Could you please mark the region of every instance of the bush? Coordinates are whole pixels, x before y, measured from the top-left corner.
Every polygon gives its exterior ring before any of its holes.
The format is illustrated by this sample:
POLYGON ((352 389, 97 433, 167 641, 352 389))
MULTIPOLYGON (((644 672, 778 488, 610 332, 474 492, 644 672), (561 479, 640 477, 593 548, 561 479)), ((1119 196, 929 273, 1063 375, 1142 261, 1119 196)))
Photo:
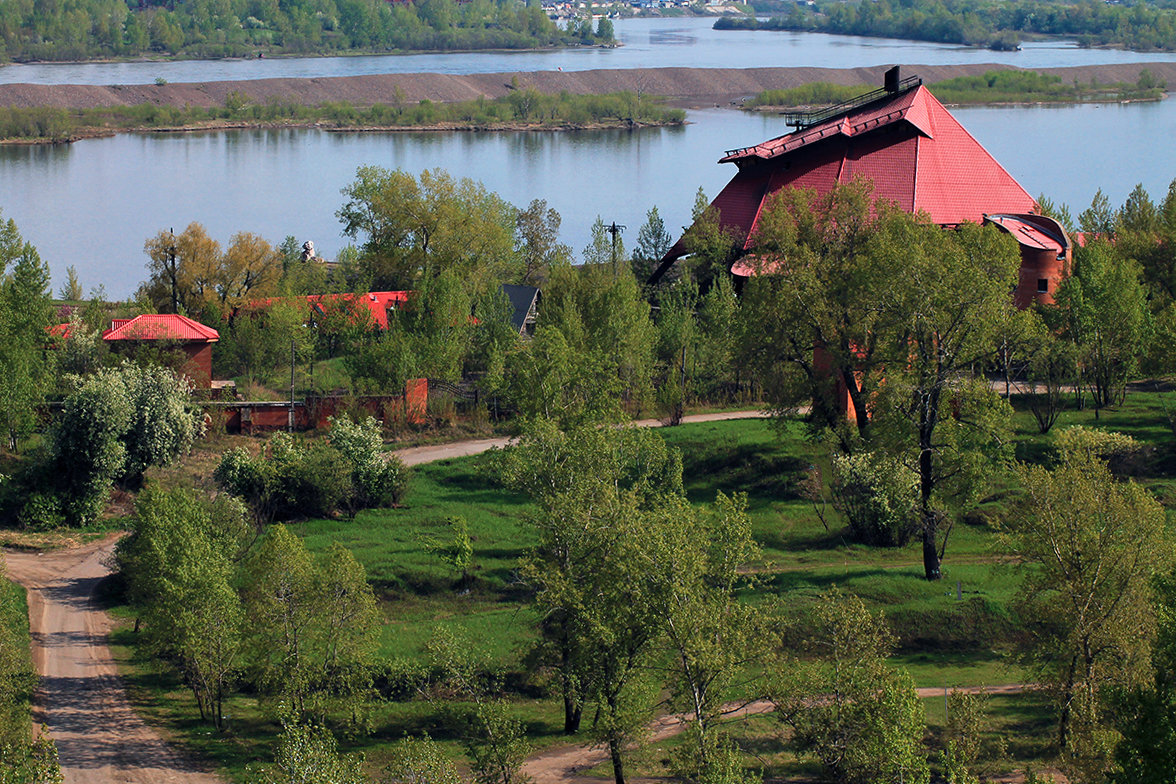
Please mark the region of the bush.
POLYGON ((902 547, 910 540, 916 522, 914 513, 917 490, 917 477, 897 462, 879 453, 861 452, 853 455, 838 455, 833 458, 832 489, 834 507, 846 518, 853 539, 865 544, 889 547, 902 547))
POLYGON ((343 509, 352 514, 361 509, 393 505, 401 501, 406 490, 408 475, 403 463, 393 456, 382 455, 378 422, 370 417, 358 424, 346 418, 333 419, 329 443, 308 443, 281 432, 273 435, 257 458, 241 447, 225 452, 213 476, 221 487, 245 500, 259 520, 269 521, 311 516, 330 516, 343 509))

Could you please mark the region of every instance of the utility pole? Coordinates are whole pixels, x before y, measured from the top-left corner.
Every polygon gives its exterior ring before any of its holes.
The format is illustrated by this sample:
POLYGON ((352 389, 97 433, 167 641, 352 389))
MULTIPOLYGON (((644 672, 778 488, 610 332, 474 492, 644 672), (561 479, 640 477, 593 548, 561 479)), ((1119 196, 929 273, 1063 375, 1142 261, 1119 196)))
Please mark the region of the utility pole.
POLYGON ((613 269, 614 277, 618 274, 617 263, 618 265, 617 250, 617 236, 627 228, 625 225, 618 225, 614 220, 610 226, 606 227, 606 231, 611 234, 611 260, 613 269))
POLYGON ((295 339, 291 337, 290 368, 290 391, 288 421, 288 432, 293 433, 295 420, 294 397, 295 352, 295 339))
POLYGON ((179 313, 178 300, 178 271, 176 261, 177 254, 175 243, 174 228, 169 228, 170 243, 166 250, 167 256, 167 266, 171 287, 171 297, 173 313, 179 313))

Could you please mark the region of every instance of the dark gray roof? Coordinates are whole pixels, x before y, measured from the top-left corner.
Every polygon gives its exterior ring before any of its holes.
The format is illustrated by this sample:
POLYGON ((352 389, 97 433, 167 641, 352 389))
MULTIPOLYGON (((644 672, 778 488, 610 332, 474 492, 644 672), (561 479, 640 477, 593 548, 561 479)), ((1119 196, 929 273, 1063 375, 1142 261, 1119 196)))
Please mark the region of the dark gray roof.
POLYGON ((538 297, 540 292, 538 288, 528 286, 511 284, 503 284, 501 288, 509 299, 512 309, 511 322, 516 330, 522 330, 528 313, 538 297))

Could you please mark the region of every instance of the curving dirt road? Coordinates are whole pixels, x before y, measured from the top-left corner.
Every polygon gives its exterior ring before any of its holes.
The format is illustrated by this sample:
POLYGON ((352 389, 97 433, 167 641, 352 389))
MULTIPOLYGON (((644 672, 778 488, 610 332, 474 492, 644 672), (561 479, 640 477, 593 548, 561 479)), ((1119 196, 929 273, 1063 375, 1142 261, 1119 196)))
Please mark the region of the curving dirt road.
MULTIPOLYGON (((608 750, 602 746, 571 745, 553 748, 534 756, 525 763, 522 772, 537 784, 600 784, 600 779, 583 775, 586 771, 609 760, 608 750)), ((686 729, 690 719, 681 713, 657 718, 647 728, 647 739, 653 743, 675 736, 686 729)), ((733 718, 769 713, 774 710, 774 704, 766 699, 750 703, 725 706, 726 717, 733 718)), ((964 693, 1016 694, 1034 687, 1024 684, 1009 684, 989 687, 963 687, 956 690, 964 693)), ((938 687, 916 689, 919 699, 939 697, 943 694, 943 689, 938 687)))
POLYGON ((33 663, 41 677, 34 708, 34 722, 45 725, 57 746, 65 784, 219 784, 220 779, 201 770, 166 743, 129 705, 107 642, 111 619, 91 601, 97 583, 110 572, 107 562, 117 540, 117 534, 80 547, 42 553, 4 552, 10 577, 28 590, 33 663))
MULTIPOLYGON (((513 439, 505 436, 399 449, 393 452, 398 457, 407 465, 415 465, 447 459, 470 456, 509 445, 513 439)), ((768 415, 761 411, 734 411, 705 414, 687 415, 682 418, 682 424, 763 418, 768 415)), ((656 418, 633 421, 631 424, 638 427, 661 427, 665 424, 656 418)))

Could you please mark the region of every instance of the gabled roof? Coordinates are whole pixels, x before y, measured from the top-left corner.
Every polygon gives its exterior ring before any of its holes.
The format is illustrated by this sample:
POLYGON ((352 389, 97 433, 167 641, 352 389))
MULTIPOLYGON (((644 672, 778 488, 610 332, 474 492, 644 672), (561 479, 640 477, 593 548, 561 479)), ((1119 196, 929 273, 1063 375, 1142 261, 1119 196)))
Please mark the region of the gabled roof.
MULTIPOLYGON (((944 226, 982 222, 987 213, 1029 213, 1037 207, 1034 198, 975 140, 926 87, 920 85, 856 107, 815 124, 753 146, 730 151, 719 161, 736 163, 740 170, 713 202, 723 226, 734 231, 746 249, 752 246, 762 209, 771 195, 786 187, 809 188, 823 195, 835 185, 866 177, 874 183, 875 198, 892 201, 907 212, 925 211, 933 222, 944 226)), ((687 251, 680 240, 667 255, 660 271, 687 251)))
POLYGON ((521 331, 526 323, 527 317, 540 294, 540 290, 534 287, 512 284, 503 284, 501 288, 508 298, 512 307, 511 322, 516 331, 521 331))
POLYGON ((184 316, 173 314, 145 314, 129 319, 114 319, 110 328, 103 332, 102 339, 107 341, 122 340, 168 340, 184 342, 216 342, 219 338, 219 333, 214 329, 184 316))

